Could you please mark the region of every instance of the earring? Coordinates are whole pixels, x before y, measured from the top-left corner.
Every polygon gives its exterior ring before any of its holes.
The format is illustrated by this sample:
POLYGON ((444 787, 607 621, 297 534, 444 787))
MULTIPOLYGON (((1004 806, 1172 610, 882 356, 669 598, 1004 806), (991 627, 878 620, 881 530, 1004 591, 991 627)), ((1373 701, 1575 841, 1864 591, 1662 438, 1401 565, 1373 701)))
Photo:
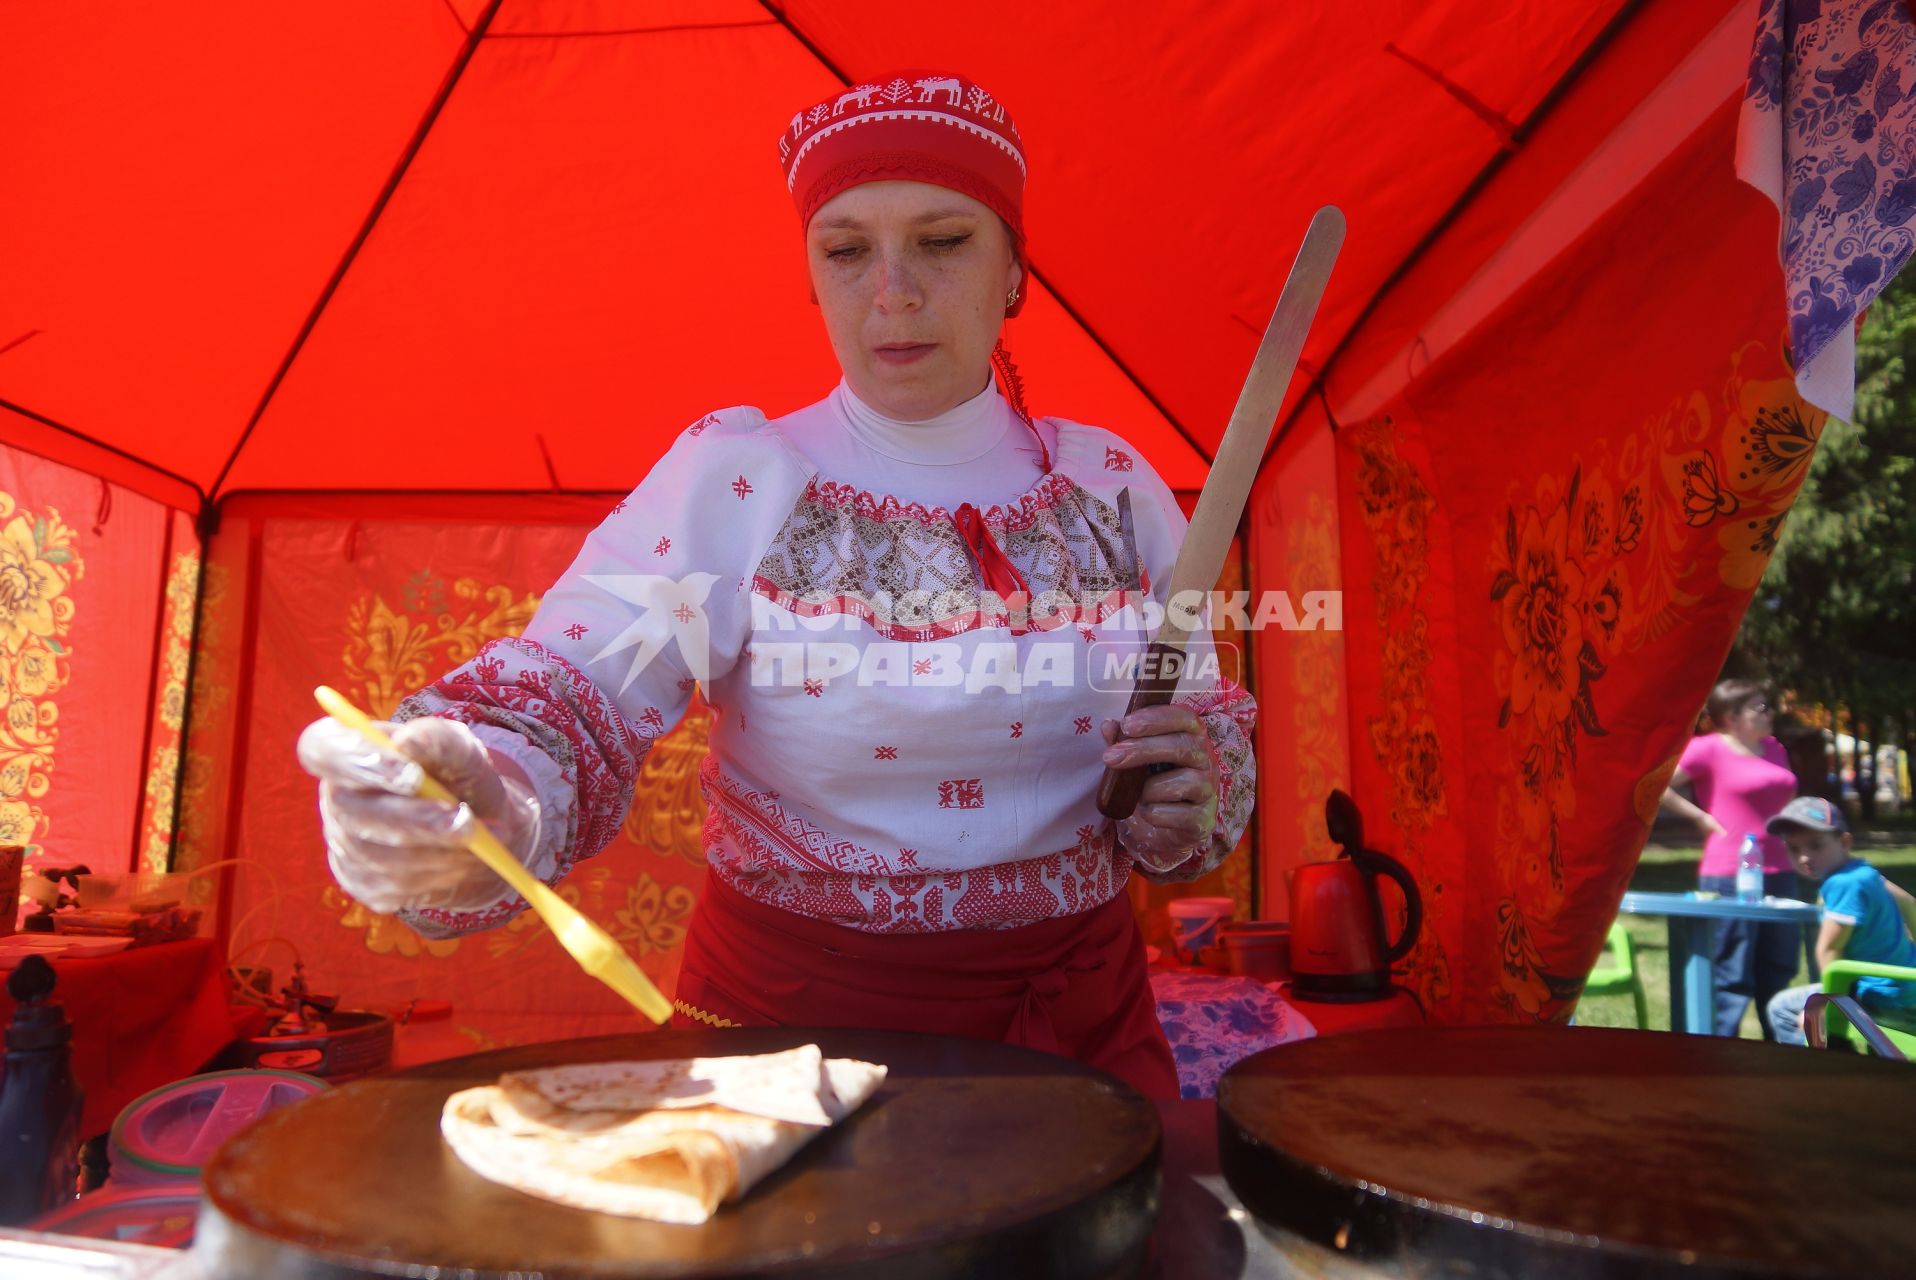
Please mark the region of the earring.
POLYGON ((1005 304, 1007 311, 1016 304, 1019 296, 1018 290, 1018 286, 1014 285, 1007 294, 1005 304))

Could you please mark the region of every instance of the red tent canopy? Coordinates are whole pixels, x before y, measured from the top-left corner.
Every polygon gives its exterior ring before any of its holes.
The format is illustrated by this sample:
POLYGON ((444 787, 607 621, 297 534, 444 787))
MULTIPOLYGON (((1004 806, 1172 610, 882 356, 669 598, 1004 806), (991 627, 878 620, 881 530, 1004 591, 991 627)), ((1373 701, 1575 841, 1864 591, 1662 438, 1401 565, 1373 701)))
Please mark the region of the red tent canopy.
POLYGON ((775 141, 795 105, 901 65, 963 66, 1013 106, 1031 146, 1030 235, 1039 293, 1010 335, 1039 408, 1124 426, 1174 485, 1197 486, 1310 210, 1339 203, 1354 230, 1305 360, 1317 370, 1485 171, 1530 139, 1566 87, 1608 51, 1622 89, 1657 77, 1730 7, 1721 1, 1654 5, 1657 33, 1632 39, 1626 6, 1411 4, 1270 6, 1251 2, 1090 13, 1073 6, 983 5, 952 15, 879 3, 350 1, 314 6, 21 6, 0 18, 0 100, 9 118, 0 242, 13 247, 0 306, 0 396, 17 410, 136 459, 213 497, 257 489, 619 490, 637 481, 675 430, 718 405, 752 401, 775 413, 812 400, 832 376, 829 352, 808 306, 796 222, 778 176, 775 141))

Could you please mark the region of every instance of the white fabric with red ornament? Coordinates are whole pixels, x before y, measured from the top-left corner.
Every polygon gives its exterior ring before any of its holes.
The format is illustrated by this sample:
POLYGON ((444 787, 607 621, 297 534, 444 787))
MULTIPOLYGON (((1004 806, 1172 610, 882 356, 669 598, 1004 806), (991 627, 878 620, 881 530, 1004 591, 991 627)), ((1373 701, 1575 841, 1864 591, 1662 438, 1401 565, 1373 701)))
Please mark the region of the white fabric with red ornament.
MULTIPOLYGON (((1132 681, 1109 678, 1146 640, 1141 594, 1167 578, 1185 523, 1170 491, 1131 446, 1110 432, 1059 419, 1038 420, 1053 470, 1042 472, 1038 443, 993 389, 928 424, 889 423, 842 386, 826 399, 772 423, 747 406, 709 415, 687 429, 644 481, 592 535, 520 639, 499 641, 407 702, 400 717, 437 713, 511 732, 487 732, 487 746, 521 760, 551 816, 532 867, 552 879, 605 844, 623 821, 644 752, 682 717, 696 684, 715 714, 701 780, 709 812, 703 836, 713 872, 750 898, 855 928, 890 932, 1014 926, 1095 907, 1121 892, 1133 862, 1093 802, 1104 744, 1096 725, 1123 714, 1132 681), (981 588, 977 559, 952 517, 967 502, 1033 596, 1028 611, 981 588), (1128 487, 1140 572, 1134 573, 1115 513, 1128 487)), ((1208 845, 1153 879, 1194 879, 1232 849, 1249 819, 1254 781, 1249 694, 1202 671, 1208 638, 1178 697, 1200 715, 1221 780, 1218 828, 1208 845)), ((524 906, 513 894, 476 913, 417 913, 421 928, 455 930, 494 924, 524 906)))

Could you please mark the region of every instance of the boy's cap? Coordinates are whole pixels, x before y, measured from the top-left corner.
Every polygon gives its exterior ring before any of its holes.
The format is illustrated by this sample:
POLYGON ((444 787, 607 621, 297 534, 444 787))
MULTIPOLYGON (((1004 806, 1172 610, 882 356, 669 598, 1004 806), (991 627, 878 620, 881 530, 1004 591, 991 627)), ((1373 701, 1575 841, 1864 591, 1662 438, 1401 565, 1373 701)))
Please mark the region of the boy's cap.
POLYGON ((1793 828, 1828 833, 1845 833, 1849 830, 1844 813, 1838 806, 1823 798, 1803 796, 1791 800, 1780 813, 1768 820, 1765 827, 1770 834, 1778 834, 1793 828))

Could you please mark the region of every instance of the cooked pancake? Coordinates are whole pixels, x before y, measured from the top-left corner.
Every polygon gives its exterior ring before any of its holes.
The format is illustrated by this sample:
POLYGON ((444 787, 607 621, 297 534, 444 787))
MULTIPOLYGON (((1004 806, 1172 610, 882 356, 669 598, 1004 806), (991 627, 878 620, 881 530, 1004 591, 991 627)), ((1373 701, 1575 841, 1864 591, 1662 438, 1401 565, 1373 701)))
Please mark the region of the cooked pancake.
POLYGON ((776 1054, 745 1057, 581 1064, 508 1074, 498 1084, 461 1091, 446 1100, 441 1132, 456 1155, 479 1175, 515 1189, 578 1208, 678 1223, 706 1222, 719 1205, 742 1196, 813 1137, 861 1105, 885 1078, 885 1068, 851 1059, 825 1060, 816 1045, 776 1054))

